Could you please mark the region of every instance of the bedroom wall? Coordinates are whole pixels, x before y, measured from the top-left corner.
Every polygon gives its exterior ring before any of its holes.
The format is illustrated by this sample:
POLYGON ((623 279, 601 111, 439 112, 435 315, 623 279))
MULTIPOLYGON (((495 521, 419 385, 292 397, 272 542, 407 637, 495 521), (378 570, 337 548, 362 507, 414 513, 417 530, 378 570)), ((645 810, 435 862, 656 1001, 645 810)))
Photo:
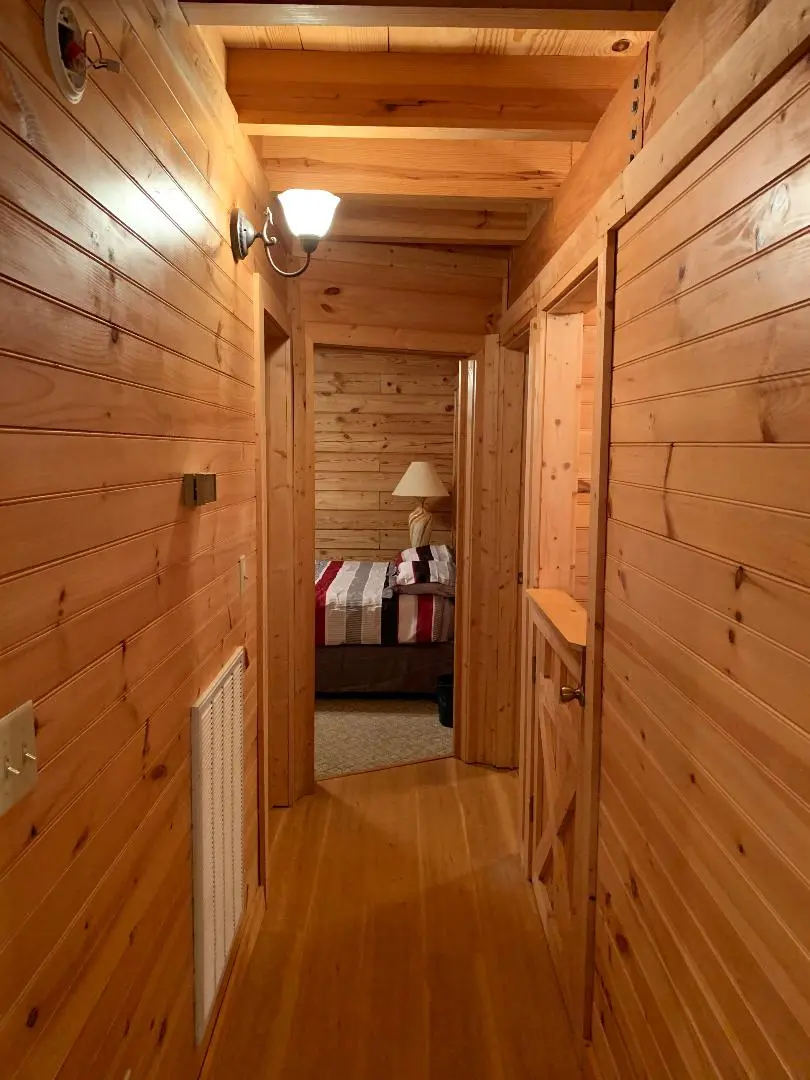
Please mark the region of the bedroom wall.
MULTIPOLYGON (((193 1034, 189 707, 238 645, 255 658, 255 503, 252 266, 234 266, 227 237, 229 208, 237 203, 257 217, 266 199, 265 182, 206 52, 171 0, 87 0, 104 51, 122 59, 121 74, 92 74, 83 102, 72 108, 58 94, 45 56, 40 0, 8 0, 0 24, 0 348, 3 368, 0 401, 0 713, 33 698, 38 726, 36 791, 0 818, 0 1057, 3 1075, 68 1080, 86 1075, 192 1078, 200 1065, 193 1034), (218 501, 194 512, 181 506, 181 474, 198 470, 218 473, 218 501), (247 556, 248 588, 240 595, 239 559, 247 556)), ((249 905, 257 905, 256 663, 246 676, 245 853, 249 905)))
MULTIPOLYGON (((412 459, 434 459, 448 485, 453 480, 454 396, 459 360, 481 350, 485 335, 499 319, 508 262, 499 250, 470 252, 387 244, 327 242, 320 245, 308 273, 301 280, 301 302, 306 331, 316 348, 315 425, 316 483, 316 542, 322 557, 388 558, 407 545, 407 516, 414 503, 389 494, 412 459)), ((434 538, 447 541, 452 522, 448 505, 436 520, 434 538)))
MULTIPOLYGON (((316 545, 318 558, 391 559, 408 544, 407 516, 416 502, 390 494, 412 459, 432 461, 449 491, 453 491, 455 403, 459 360, 441 355, 319 346, 315 352, 315 451, 316 545)), ((430 502, 434 517, 432 542, 450 543, 452 524, 452 497, 430 502)))

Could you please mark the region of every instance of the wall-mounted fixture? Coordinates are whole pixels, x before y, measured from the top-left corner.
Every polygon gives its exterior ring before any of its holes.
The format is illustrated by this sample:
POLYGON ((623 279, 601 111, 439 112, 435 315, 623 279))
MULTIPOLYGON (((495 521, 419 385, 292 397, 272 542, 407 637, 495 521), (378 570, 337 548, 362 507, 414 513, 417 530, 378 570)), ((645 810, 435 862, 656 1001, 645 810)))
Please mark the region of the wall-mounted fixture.
POLYGON ((33 703, 29 701, 0 719, 0 816, 31 791, 35 785, 37 776, 36 731, 33 703))
POLYGON ((232 251, 235 261, 245 259, 251 246, 257 238, 261 238, 268 260, 275 271, 283 277, 293 278, 302 274, 310 264, 312 254, 329 229, 340 198, 327 191, 320 190, 290 189, 279 194, 278 200, 282 207, 288 227, 293 235, 299 239, 306 255, 306 260, 303 266, 293 271, 286 271, 276 265, 271 254, 271 248, 279 243, 278 237, 271 232, 274 224, 270 207, 266 211, 266 219, 260 232, 254 227, 240 208, 231 210, 230 229, 232 251))
POLYGON ((91 29, 82 30, 76 6, 68 0, 46 0, 43 15, 46 48, 56 82, 61 92, 71 103, 77 104, 85 92, 88 69, 105 70, 115 73, 120 72, 120 62, 104 56, 97 36, 91 29))
POLYGON ((188 507, 195 508, 217 500, 216 474, 198 473, 200 474, 183 474, 183 504, 188 507))

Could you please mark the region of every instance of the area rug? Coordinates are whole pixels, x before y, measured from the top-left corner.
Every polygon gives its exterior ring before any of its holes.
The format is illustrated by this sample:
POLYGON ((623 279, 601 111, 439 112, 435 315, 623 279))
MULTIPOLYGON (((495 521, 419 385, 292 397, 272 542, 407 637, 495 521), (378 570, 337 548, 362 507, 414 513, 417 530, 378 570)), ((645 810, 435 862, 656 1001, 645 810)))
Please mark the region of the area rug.
POLYGON ((453 731, 439 724, 437 704, 431 699, 324 698, 316 700, 315 733, 315 760, 316 780, 433 758, 451 756, 453 752, 453 731))

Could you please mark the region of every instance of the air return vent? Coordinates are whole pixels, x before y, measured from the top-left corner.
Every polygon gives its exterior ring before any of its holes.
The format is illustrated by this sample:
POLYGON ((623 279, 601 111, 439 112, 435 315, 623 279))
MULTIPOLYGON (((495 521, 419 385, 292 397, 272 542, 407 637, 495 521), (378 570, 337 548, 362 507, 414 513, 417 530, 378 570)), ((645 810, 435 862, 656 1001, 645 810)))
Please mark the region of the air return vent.
POLYGON ((195 958, 195 1018, 197 1043, 203 1038, 243 909, 243 692, 244 650, 240 648, 192 709, 192 750, 194 954, 195 958))

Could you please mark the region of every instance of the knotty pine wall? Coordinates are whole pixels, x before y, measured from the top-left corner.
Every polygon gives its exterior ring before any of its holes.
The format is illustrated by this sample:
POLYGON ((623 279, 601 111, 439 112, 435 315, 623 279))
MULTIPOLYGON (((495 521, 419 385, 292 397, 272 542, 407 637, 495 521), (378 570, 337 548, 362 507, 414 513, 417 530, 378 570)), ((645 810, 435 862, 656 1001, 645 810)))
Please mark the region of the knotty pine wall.
POLYGON ((328 241, 321 244, 306 275, 300 279, 302 316, 309 336, 316 345, 331 345, 468 356, 482 348, 484 335, 498 326, 508 262, 498 248, 473 253, 403 245, 328 241))
MULTIPOLYGON (((390 494, 411 459, 433 459, 449 488, 452 484, 455 392, 459 359, 477 352, 499 317, 508 263, 499 250, 469 252, 387 244, 326 242, 320 246, 307 274, 301 280, 301 302, 306 331, 316 347, 315 428, 316 476, 316 544, 321 557, 388 559, 408 544, 407 518, 414 501, 395 498, 390 494)), ((449 541, 452 522, 449 506, 439 508, 433 539, 449 541)))
POLYGON ((315 383, 316 545, 319 558, 390 560, 409 544, 407 518, 416 501, 390 494, 413 459, 432 461, 452 497, 429 502, 434 515, 432 543, 451 542, 455 407, 459 360, 448 356, 319 346, 315 354, 315 383))
POLYGON ((577 451, 577 483, 574 512, 574 534, 575 542, 573 588, 573 596, 581 603, 587 603, 589 579, 588 573, 590 541, 590 496, 592 476, 592 449, 594 382, 596 354, 596 309, 592 308, 583 314, 581 371, 577 383, 577 398, 576 405, 578 416, 577 451))
POLYGON ((639 59, 638 73, 628 77, 603 115, 586 147, 525 242, 512 250, 509 301, 515 301, 597 205, 627 163, 630 147, 636 153, 658 130, 768 4, 769 0, 676 0, 639 59), (640 125, 633 107, 634 100, 644 116, 640 125))
MULTIPOLYGON (((0 1067, 3 1076, 48 1080, 86 1076, 193 1078, 200 1063, 193 1029, 189 707, 238 645, 255 655, 256 599, 252 266, 233 264, 228 241, 228 209, 237 202, 256 217, 265 203, 265 181, 198 35, 187 27, 173 0, 90 0, 85 4, 105 53, 121 58, 121 74, 92 74, 83 102, 72 108, 57 93, 46 58, 39 0, 7 0, 0 23, 0 539, 0 713, 34 699, 40 772, 35 791, 0 819, 0 1067), (218 473, 218 501, 195 512, 181 506, 181 474, 198 470, 218 473), (239 556, 247 555, 249 586, 240 596, 239 556)), ((245 856, 249 905, 257 894, 256 663, 246 675, 245 750, 245 856)))
POLYGON ((810 486, 810 278, 808 267, 810 72, 805 59, 788 73, 619 232, 607 558, 594 1051, 604 1079, 751 1077, 785 1080, 806 1076, 810 1054, 810 867, 807 838, 810 827, 810 486))

